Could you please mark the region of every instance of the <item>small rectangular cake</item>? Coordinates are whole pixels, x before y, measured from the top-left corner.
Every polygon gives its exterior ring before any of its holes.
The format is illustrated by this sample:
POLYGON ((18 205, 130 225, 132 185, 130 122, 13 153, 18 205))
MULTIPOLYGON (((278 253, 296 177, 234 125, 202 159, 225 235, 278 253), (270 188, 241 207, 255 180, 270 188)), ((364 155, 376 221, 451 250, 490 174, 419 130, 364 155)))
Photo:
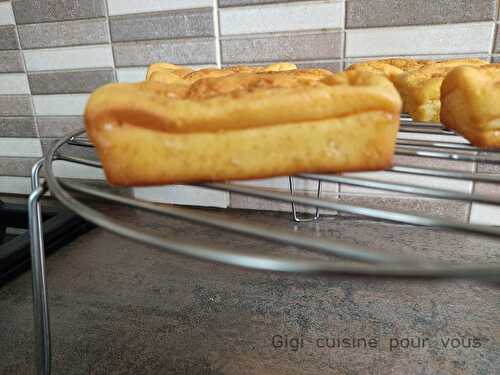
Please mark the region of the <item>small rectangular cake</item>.
POLYGON ((415 121, 430 122, 440 122, 440 115, 441 101, 440 94, 441 85, 446 75, 453 69, 459 66, 479 66, 488 64, 487 62, 477 59, 465 59, 461 60, 456 60, 442 61, 426 65, 418 69, 399 75, 394 81, 394 83, 400 94, 404 103, 403 110, 410 115, 415 121))
POLYGON ((415 70, 427 65, 432 64, 432 61, 428 60, 421 60, 406 58, 391 58, 387 59, 369 60, 350 65, 347 70, 359 70, 386 76, 389 79, 394 82, 397 77, 402 74, 409 71, 415 70))
POLYGON ((178 78, 167 84, 160 74, 171 75, 171 71, 161 73, 158 69, 156 79, 134 84, 124 83, 109 84, 98 89, 91 95, 85 110, 85 122, 88 135, 96 147, 107 178, 114 185, 137 186, 260 178, 288 175, 304 172, 337 172, 385 169, 392 164, 402 100, 391 82, 382 76, 356 71, 335 74, 317 69, 298 69, 254 72, 241 68, 229 68, 230 74, 215 74, 210 70, 195 72, 177 72, 178 78))
POLYGON ((453 69, 445 78, 441 87, 441 120, 444 125, 467 138, 473 145, 484 148, 500 148, 500 63, 476 67, 464 66, 453 69))

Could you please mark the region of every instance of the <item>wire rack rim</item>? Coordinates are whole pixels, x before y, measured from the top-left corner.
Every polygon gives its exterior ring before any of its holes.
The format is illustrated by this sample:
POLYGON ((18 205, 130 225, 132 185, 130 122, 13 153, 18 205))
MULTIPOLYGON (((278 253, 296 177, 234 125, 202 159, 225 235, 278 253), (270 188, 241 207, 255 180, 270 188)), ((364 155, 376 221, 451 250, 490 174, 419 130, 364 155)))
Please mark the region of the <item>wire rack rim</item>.
MULTIPOLYGON (((464 266, 435 264, 415 265, 408 266, 399 264, 357 265, 339 265, 324 261, 263 256, 259 254, 238 254, 225 249, 219 249, 176 242, 145 233, 109 217, 87 206, 69 194, 55 175, 53 169, 53 163, 57 158, 57 152, 61 147, 84 130, 80 130, 72 133, 56 142, 51 148, 47 156, 45 167, 48 185, 51 192, 64 206, 97 225, 114 233, 128 238, 137 242, 148 244, 163 250, 170 251, 200 259, 261 270, 302 273, 327 274, 337 276, 376 276, 392 278, 430 278, 434 279, 447 278, 468 278, 486 281, 496 281, 500 279, 500 265, 480 265, 464 266)), ((208 184, 204 186, 217 188, 216 184, 208 184)), ((319 203, 313 200, 312 205, 319 203)), ((291 197, 295 199, 299 197, 291 197)))

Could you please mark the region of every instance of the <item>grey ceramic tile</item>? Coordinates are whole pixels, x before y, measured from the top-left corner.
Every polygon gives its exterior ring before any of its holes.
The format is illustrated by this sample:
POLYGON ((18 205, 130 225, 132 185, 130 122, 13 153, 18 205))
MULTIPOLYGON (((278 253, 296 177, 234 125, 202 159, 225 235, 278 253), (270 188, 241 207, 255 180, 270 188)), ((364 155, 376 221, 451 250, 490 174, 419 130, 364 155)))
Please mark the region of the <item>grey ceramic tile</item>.
POLYGON ((16 32, 15 27, 14 25, 6 25, 4 26, 0 26, 0 50, 12 50, 19 49, 19 44, 16 32))
POLYGON ((19 24, 68 20, 100 17, 105 16, 105 0, 87 0, 83 1, 79 0, 13 0, 12 3, 17 25, 19 24))
POLYGON ((476 182, 474 186, 474 193, 477 194, 483 194, 496 199, 500 199, 500 188, 498 184, 485 183, 481 182, 476 182))
POLYGON ((495 63, 500 62, 500 55, 494 55, 493 57, 492 55, 492 60, 491 62, 495 63))
POLYGON ((10 176, 23 177, 30 176, 31 167, 35 164, 38 159, 34 158, 27 158, 5 157, 0 157, 0 170, 2 175, 6 176, 10 176))
POLYGON ((337 72, 342 70, 342 62, 339 60, 335 61, 331 61, 327 62, 323 61, 319 62, 295 62, 296 65, 300 68, 319 68, 329 70, 333 72, 337 72))
POLYGON ((130 41, 173 38, 207 36, 213 36, 214 30, 212 16, 212 9, 208 8, 201 9, 153 13, 134 15, 120 16, 110 18, 110 28, 113 41, 130 41))
POLYGON ((21 52, 16 50, 17 51, 0 51, 0 72, 24 72, 24 66, 22 58, 21 52))
POLYGON ((39 48, 80 45, 85 44, 97 44, 109 42, 109 34, 106 19, 102 18, 100 19, 71 21, 44 23, 20 25, 18 27, 20 41, 22 48, 39 48))
POLYGON ((0 117, 0 137, 36 137, 35 122, 34 117, 0 117))
MULTIPOLYGON (((493 205, 489 205, 473 203, 470 218, 472 223, 500 226, 500 207, 493 205)), ((494 183, 474 182, 474 193, 483 195, 497 200, 500 199, 500 184, 494 183)), ((495 175, 496 177, 500 176, 500 165, 487 163, 478 163, 477 168, 477 172, 495 175)))
POLYGON ((42 151, 40 141, 38 138, 30 137, 0 137, 0 156, 7 157, 33 157, 33 158, 42 156, 42 151))
POLYGON ((37 119, 37 124, 39 136, 45 138, 61 137, 69 133, 78 129, 83 129, 83 117, 79 116, 38 116, 37 119))
POLYGON ((414 25, 427 24, 437 24, 494 20, 495 18, 496 6, 496 0, 437 0, 433 1, 423 0, 410 1, 392 0, 350 0, 346 2, 346 28, 368 27, 414 25))
POLYGON ((226 36, 233 35, 251 35, 267 33, 336 29, 338 30, 344 27, 344 21, 345 9, 343 0, 337 0, 333 1, 326 1, 302 2, 261 6, 221 8, 219 12, 219 23, 220 35, 226 36))
MULTIPOLYGON (((474 172, 474 162, 467 162, 441 159, 431 158, 416 157, 400 155, 396 155, 394 161, 395 165, 412 166, 426 168, 431 168, 451 170, 474 172)), ((400 175, 404 177, 404 174, 400 175)))
POLYGON ((245 62, 293 60, 333 59, 340 58, 342 54, 342 32, 309 33, 277 34, 271 34, 263 36, 246 38, 227 38, 221 40, 221 47, 222 61, 225 63, 240 63, 245 62))
POLYGON ((3 176, 0 175, 0 192, 2 195, 7 194, 7 197, 14 196, 23 197, 23 195, 25 200, 27 196, 31 192, 30 183, 30 179, 27 177, 3 176))
MULTIPOLYGON (((319 68, 329 70, 333 72, 337 72, 342 70, 342 60, 324 61, 313 61, 309 62, 299 61, 295 61, 287 60, 292 63, 298 66, 296 67, 307 69, 315 68, 319 68)), ((269 64, 269 62, 253 62, 248 64, 250 66, 264 66, 269 64)), ((223 64, 223 67, 231 66, 233 64, 223 64)))
MULTIPOLYGON (((270 211, 292 212, 292 208, 290 203, 274 201, 256 198, 244 195, 230 193, 230 208, 270 211)), ((315 208, 296 205, 296 211, 300 213, 312 214, 315 213, 315 208)), ((333 193, 328 194, 324 193, 321 195, 322 199, 332 200, 336 199, 337 195, 333 193)), ((315 198, 316 194, 312 192, 307 192, 299 191, 298 194, 315 198)), ((335 215, 336 211, 329 211, 321 209, 320 212, 321 215, 335 215)))
POLYGON ((299 0, 219 0, 219 6, 222 7, 234 6, 249 5, 274 4, 272 3, 287 3, 297 1, 301 1, 299 0))
POLYGON ((29 95, 2 95, 0 98, 0 116, 26 116, 33 115, 33 109, 29 95))
POLYGON ((35 114, 39 116, 79 116, 84 113, 86 104, 89 98, 90 94, 86 93, 81 93, 79 94, 60 94, 38 95, 33 95, 32 97, 35 114))
POLYGON ((113 50, 116 67, 135 66, 142 66, 161 61, 165 61, 176 64, 204 64, 215 63, 216 59, 215 54, 215 42, 213 38, 198 38, 194 39, 184 39, 155 41, 120 43, 114 43, 113 50))
MULTIPOLYGON (((472 203, 469 221, 472 224, 476 224, 500 227, 500 209, 498 206, 485 204, 476 203, 472 203)), ((498 193, 496 197, 498 200, 498 193)))
POLYGON ((352 194, 374 196, 382 196, 394 198, 404 198, 417 199, 423 196, 418 194, 405 192, 405 189, 398 188, 399 184, 408 185, 412 187, 418 187, 434 189, 438 189, 468 194, 472 192, 473 184, 469 181, 455 180, 444 178, 425 176, 421 176, 413 174, 409 174, 385 172, 364 172, 351 175, 349 177, 366 179, 370 181, 375 181, 392 183, 396 185, 394 190, 383 190, 379 188, 372 188, 357 186, 351 183, 340 184, 340 191, 344 194, 352 194))
POLYGON ((3 74, 0 74, 0 95, 17 95, 28 94, 30 93, 28 81, 26 73, 7 73, 3 74))
MULTIPOLYGON (((480 183, 475 183, 475 187, 474 191, 477 193, 488 194, 500 198, 500 188, 498 184, 480 183)), ((477 171, 481 173, 488 173, 498 175, 500 175, 500 165, 487 163, 478 163, 477 167, 477 171)))
POLYGON ((91 92, 98 87, 107 83, 114 81, 114 73, 112 69, 102 69, 98 70, 66 71, 57 71, 37 72, 29 73, 28 77, 32 94, 57 94, 80 93, 87 93, 91 92))
MULTIPOLYGON (((242 185, 251 188, 264 189, 289 192, 290 186, 289 178, 284 176, 280 177, 277 177, 261 179, 239 180, 233 181, 236 185, 242 185)), ((318 186, 318 182, 310 179, 295 178, 293 181, 293 186, 295 191, 317 193, 318 186)), ((329 194, 338 192, 338 185, 335 183, 323 183, 321 189, 322 193, 329 194)))
POLYGON ((97 45, 92 45, 63 47, 40 49, 24 49, 23 53, 27 70, 32 72, 37 71, 68 70, 113 67, 113 56, 112 49, 110 44, 101 44, 97 45))
POLYGON ((488 54, 491 50, 494 22, 475 22, 473 23, 462 23, 408 26, 400 27, 388 27, 353 29, 347 29, 345 36, 345 56, 350 58, 376 56, 451 54, 474 54, 481 53, 488 54))
MULTIPOLYGON (((83 147, 79 147, 64 145, 59 150, 62 154, 72 156, 85 158, 93 160, 98 160, 97 156, 95 152, 94 148, 83 147)), ((49 152, 51 147, 59 138, 43 138, 40 139, 43 155, 45 155, 49 152)))
POLYGON ((0 1, 0 25, 15 24, 15 21, 12 9, 11 2, 9 1, 0 1))
POLYGON ((112 16, 130 14, 148 13, 174 10, 214 7, 214 0, 156 0, 151 1, 135 0, 107 0, 108 8, 108 14, 112 16))
POLYGON ((340 194, 339 198, 341 202, 348 203, 365 207, 379 208, 385 210, 399 211, 401 212, 423 214, 430 216, 445 218, 452 218, 465 223, 468 219, 470 203, 445 200, 418 198, 409 198, 381 196, 359 195, 340 194))

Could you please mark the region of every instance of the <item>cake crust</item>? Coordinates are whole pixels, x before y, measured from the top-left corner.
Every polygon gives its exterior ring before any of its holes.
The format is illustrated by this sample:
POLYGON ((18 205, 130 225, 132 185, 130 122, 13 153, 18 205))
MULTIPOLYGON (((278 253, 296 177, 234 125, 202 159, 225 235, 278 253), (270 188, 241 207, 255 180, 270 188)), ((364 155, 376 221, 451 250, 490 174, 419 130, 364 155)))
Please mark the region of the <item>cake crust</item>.
POLYGON ((256 67, 241 65, 232 66, 221 69, 213 68, 206 68, 194 71, 193 69, 167 63, 156 63, 149 66, 147 71, 146 80, 151 81, 156 81, 164 83, 191 84, 198 80, 206 78, 217 78, 232 75, 238 73, 263 73, 287 71, 297 70, 297 66, 295 64, 283 62, 284 63, 276 63, 263 67, 256 66, 256 67))

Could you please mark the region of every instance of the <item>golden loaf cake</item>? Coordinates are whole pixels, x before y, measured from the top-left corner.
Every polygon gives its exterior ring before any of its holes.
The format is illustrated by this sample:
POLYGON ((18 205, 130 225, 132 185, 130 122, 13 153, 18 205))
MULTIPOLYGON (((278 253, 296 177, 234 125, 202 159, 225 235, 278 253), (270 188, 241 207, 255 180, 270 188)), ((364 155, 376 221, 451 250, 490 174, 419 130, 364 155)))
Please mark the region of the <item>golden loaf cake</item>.
POLYGON ((405 58, 391 58, 389 59, 369 60, 350 65, 347 70, 360 70, 383 75, 392 81, 396 80, 396 77, 408 71, 417 69, 432 63, 430 60, 420 60, 405 58))
POLYGON ((90 97, 85 110, 85 121, 87 133, 95 145, 108 180, 115 185, 136 186, 259 178, 294 174, 304 172, 336 172, 383 169, 391 165, 399 123, 401 100, 393 85, 384 77, 364 72, 353 71, 334 75, 315 70, 272 71, 257 73, 242 73, 237 69, 233 74, 215 78, 211 75, 195 80, 191 85, 153 81, 138 83, 112 83, 97 89, 90 97))
POLYGON ((441 87, 441 120, 444 125, 467 138, 473 145, 484 148, 500 148, 500 64, 492 64, 476 67, 463 66, 453 69, 444 80, 441 87))
POLYGON ((445 77, 450 71, 456 67, 465 65, 476 66, 486 65, 488 63, 479 59, 463 59, 457 60, 442 61, 425 65, 415 70, 411 70, 396 77, 393 81, 403 100, 403 111, 411 115, 414 121, 429 122, 440 122, 440 106, 441 108, 440 91, 441 85, 445 77))

